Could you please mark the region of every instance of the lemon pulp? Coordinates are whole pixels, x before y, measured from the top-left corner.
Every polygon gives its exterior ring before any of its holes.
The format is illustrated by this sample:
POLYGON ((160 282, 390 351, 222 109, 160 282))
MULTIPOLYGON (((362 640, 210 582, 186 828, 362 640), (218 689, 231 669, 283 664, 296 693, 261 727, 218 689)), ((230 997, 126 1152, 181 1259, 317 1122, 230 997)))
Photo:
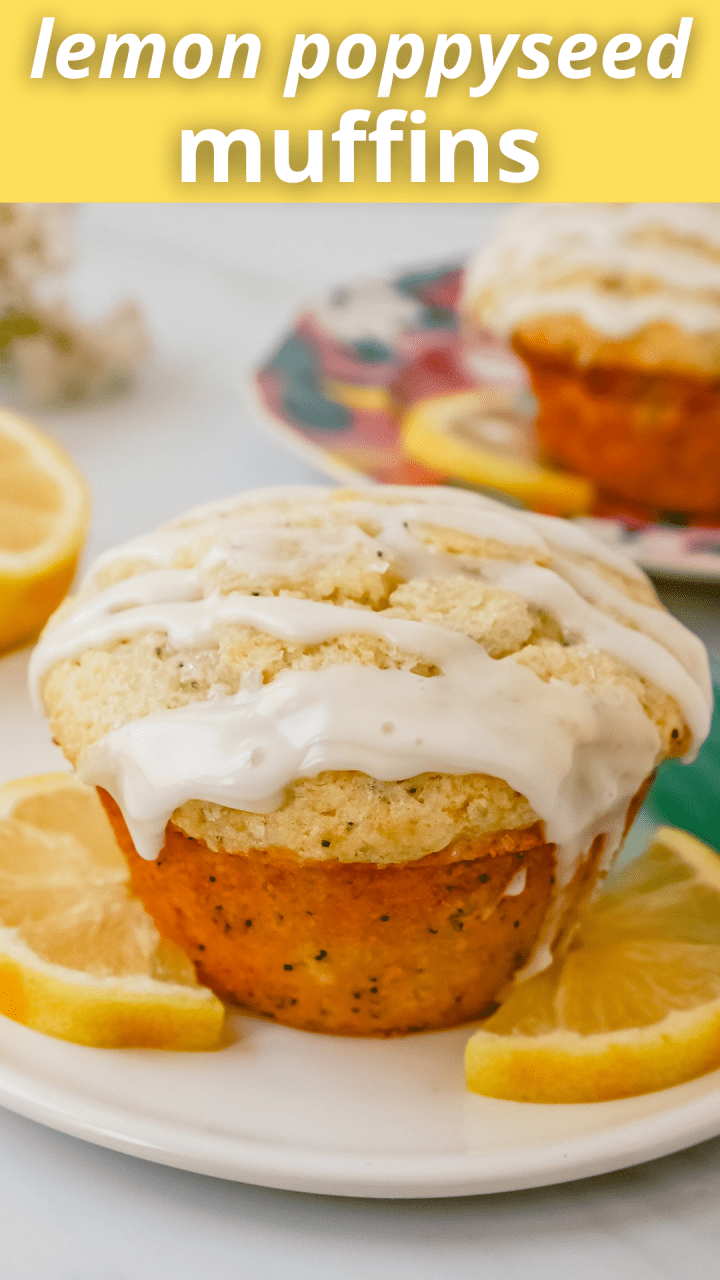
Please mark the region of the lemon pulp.
POLYGON ((11 782, 0 788, 0 1013, 33 1028, 61 1038, 95 1046, 206 1049, 217 1045, 223 1024, 224 1007, 209 989, 198 985, 193 966, 178 947, 162 938, 141 904, 130 891, 127 867, 96 793, 65 773, 11 782))
POLYGON ((590 909, 562 956, 546 971, 514 987, 505 1002, 470 1040, 465 1053, 469 1089, 494 1097, 533 1102, 589 1102, 634 1095, 678 1084, 720 1066, 720 858, 707 846, 686 833, 662 827, 650 849, 609 880, 606 889, 590 909))
POLYGON ((48 437, 23 420, 6 411, 0 411, 0 649, 8 647, 37 633, 69 589, 86 532, 89 516, 89 501, 87 487, 80 473, 67 455, 48 437))

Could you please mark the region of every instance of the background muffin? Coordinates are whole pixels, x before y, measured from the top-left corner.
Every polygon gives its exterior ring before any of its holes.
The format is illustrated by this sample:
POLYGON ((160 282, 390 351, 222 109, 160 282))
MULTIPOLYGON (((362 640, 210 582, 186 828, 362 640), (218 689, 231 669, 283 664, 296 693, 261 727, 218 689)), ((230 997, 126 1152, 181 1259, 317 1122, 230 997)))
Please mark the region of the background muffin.
POLYGON ((625 827, 658 761, 700 744, 709 720, 709 678, 703 646, 661 608, 648 581, 632 564, 569 523, 514 511, 463 490, 378 488, 362 493, 323 489, 271 490, 203 508, 102 558, 49 626, 32 662, 55 736, 84 779, 100 787, 142 897, 161 929, 187 949, 204 980, 243 1003, 293 1025, 351 1033, 384 1033, 452 1024, 483 1013, 518 968, 541 966, 618 850, 625 827))
POLYGON ((512 213, 497 240, 469 263, 465 307, 469 320, 508 336, 528 366, 540 406, 537 433, 551 458, 594 480, 608 495, 654 508, 653 514, 682 514, 711 519, 720 515, 720 209, 715 205, 568 205, 527 206, 512 213))

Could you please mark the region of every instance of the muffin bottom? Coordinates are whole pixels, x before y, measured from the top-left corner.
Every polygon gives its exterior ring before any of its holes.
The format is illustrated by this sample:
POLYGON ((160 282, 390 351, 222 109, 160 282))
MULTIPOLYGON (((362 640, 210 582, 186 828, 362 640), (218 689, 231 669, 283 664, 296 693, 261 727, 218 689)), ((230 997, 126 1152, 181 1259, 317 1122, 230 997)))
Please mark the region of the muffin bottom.
MULTIPOLYGON (((295 1028, 343 1035, 386 1036, 453 1026, 489 1014, 515 971, 527 961, 549 912, 555 876, 555 846, 544 842, 542 824, 453 845, 419 860, 385 865, 302 860, 289 850, 271 849, 244 854, 217 852, 168 823, 165 846, 155 863, 138 857, 117 804, 101 789, 100 795, 130 867, 133 886, 161 932, 181 946, 195 963, 200 981, 250 1010, 295 1028)), ((605 837, 596 838, 568 891, 565 924, 558 919, 558 932, 564 932, 595 883, 605 837)), ((634 802, 628 815, 628 826, 638 807, 634 802)))
POLYGON ((680 373, 595 365, 583 367, 557 353, 542 349, 516 335, 513 345, 526 364, 541 408, 536 427, 541 444, 553 460, 594 481, 602 491, 630 502, 649 505, 662 512, 714 519, 720 512, 720 379, 680 373))

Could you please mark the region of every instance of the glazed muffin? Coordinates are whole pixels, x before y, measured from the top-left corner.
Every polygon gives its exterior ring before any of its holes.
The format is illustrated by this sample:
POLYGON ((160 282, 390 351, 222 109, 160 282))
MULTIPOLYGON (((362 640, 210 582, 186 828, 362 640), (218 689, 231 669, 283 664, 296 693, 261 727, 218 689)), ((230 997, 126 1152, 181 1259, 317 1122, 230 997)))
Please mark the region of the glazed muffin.
POLYGON ((605 495, 649 509, 650 515, 714 520, 720 513, 720 205, 571 205, 526 206, 509 217, 498 239, 468 264, 464 310, 469 321, 508 336, 527 365, 540 406, 537 426, 541 444, 551 459, 594 481, 605 495))
POLYGON ((205 507, 103 556, 48 626, 32 659, 32 676, 59 744, 84 780, 98 787, 132 870, 134 887, 161 930, 189 953, 203 981, 246 1007, 296 1027, 347 1034, 393 1034, 460 1023, 489 1011, 515 974, 542 969, 571 929, 582 904, 611 864, 658 762, 693 752, 708 731, 711 684, 703 646, 661 607, 648 581, 634 565, 569 522, 515 511, 465 490, 377 487, 361 493, 326 488, 270 489, 205 507))

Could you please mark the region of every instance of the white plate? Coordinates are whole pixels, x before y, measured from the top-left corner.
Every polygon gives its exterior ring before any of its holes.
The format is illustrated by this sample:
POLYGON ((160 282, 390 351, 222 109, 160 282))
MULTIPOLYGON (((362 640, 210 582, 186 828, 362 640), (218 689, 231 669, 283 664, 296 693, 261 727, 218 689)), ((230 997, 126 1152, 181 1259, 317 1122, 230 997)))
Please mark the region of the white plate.
MULTIPOLYGON (((0 1104, 41 1123, 110 1148, 187 1170, 289 1190, 380 1197, 431 1197, 522 1189, 614 1170, 667 1154, 720 1133, 720 1072, 671 1090, 635 1099, 587 1106, 532 1106, 482 1099, 465 1091, 462 1060, 468 1029, 382 1041, 345 1040, 298 1032, 237 1014, 231 1018, 232 1044, 214 1055, 94 1050, 47 1038, 0 1017, 0 1104)), ((0 779, 63 767, 63 761, 27 697, 27 651, 0 660, 0 779)), ((632 832, 627 855, 643 845, 649 831, 643 814, 632 832)))
MULTIPOLYGON (((346 1195, 432 1197, 526 1188, 613 1170, 675 1151, 720 1133, 720 1073, 644 1098, 592 1106, 541 1107, 495 1102, 466 1093, 461 1060, 467 1029, 394 1041, 352 1041, 304 1034, 238 1015, 232 1019, 234 1043, 217 1054, 189 1055, 93 1050, 46 1038, 0 1017, 0 1104, 33 1120, 109 1148, 188 1170, 279 1188, 346 1195)), ((75 454, 92 481, 96 496, 95 551, 198 501, 251 483, 312 478, 258 435, 237 428, 235 351, 242 338, 251 358, 279 327, 290 305, 263 280, 243 276, 243 309, 235 299, 237 279, 176 251, 167 238, 131 238, 120 209, 112 238, 98 234, 86 247, 85 270, 99 309, 115 301, 120 286, 146 304, 171 378, 160 361, 136 393, 118 403, 47 416, 44 421, 75 454), (203 450, 193 448, 199 423, 204 423, 203 450), (195 298, 195 309, 182 305, 185 293, 195 298)), ((64 767, 45 725, 29 706, 25 680, 26 652, 0 661, 0 779, 64 767)))
POLYGON ((431 1197, 496 1192, 538 1186, 614 1170, 669 1153, 720 1133, 720 1072, 665 1092, 611 1103, 569 1106, 539 1106, 491 1101, 465 1092, 461 1060, 468 1029, 382 1041, 353 1041, 302 1033, 238 1015, 231 1020, 235 1043, 213 1055, 93 1050, 46 1038, 4 1019, 0 1020, 0 1102, 23 1115, 70 1134, 122 1152, 196 1172, 283 1189, 372 1197, 431 1197))

